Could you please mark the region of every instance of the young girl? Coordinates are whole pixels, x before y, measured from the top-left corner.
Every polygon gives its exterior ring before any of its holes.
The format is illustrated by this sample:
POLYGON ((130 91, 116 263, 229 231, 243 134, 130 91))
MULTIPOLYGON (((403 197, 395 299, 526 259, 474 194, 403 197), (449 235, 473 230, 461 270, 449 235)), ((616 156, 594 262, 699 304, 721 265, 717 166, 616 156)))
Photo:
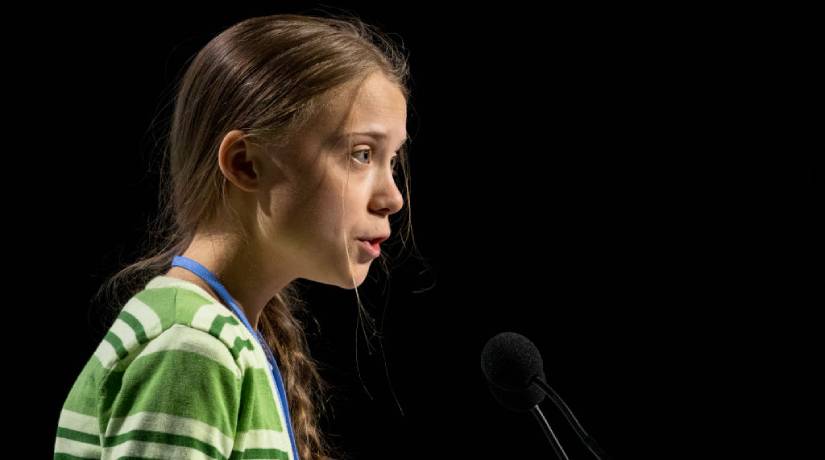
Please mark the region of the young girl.
POLYGON ((300 322, 295 317, 302 305, 293 282, 299 278, 355 290, 365 279, 372 262, 381 255, 379 244, 390 236, 389 216, 405 207, 397 182, 399 162, 406 171, 407 61, 385 37, 357 19, 276 15, 243 20, 211 40, 193 59, 179 83, 169 134, 169 184, 161 189, 168 228, 161 228, 162 243, 140 260, 117 273, 106 286, 114 291, 122 280, 130 297, 73 385, 59 417, 54 458, 270 458, 300 460, 331 458, 332 450, 318 426, 325 386, 311 357, 300 322))

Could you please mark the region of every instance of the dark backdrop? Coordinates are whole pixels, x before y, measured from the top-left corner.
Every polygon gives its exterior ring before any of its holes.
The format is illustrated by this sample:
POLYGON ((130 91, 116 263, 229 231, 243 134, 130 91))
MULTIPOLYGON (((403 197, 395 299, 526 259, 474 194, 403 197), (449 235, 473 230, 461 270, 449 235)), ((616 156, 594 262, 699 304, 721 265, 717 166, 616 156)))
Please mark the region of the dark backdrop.
MULTIPOLYGON (((487 393, 478 357, 485 340, 502 330, 523 333, 541 350, 549 383, 562 395, 591 435, 616 458, 701 458, 762 443, 742 420, 770 429, 783 423, 762 411, 776 404, 753 388, 766 376, 795 369, 794 350, 807 345, 802 316, 822 300, 809 296, 815 277, 807 268, 813 233, 815 171, 808 161, 814 150, 757 123, 778 97, 768 93, 776 66, 808 65, 775 48, 771 22, 750 22, 744 12, 597 7, 539 9, 510 3, 467 9, 409 5, 390 9, 347 4, 342 7, 404 40, 413 77, 410 119, 413 226, 425 262, 408 258, 387 282, 376 267, 359 292, 385 335, 381 346, 373 339, 371 355, 356 324, 355 292, 307 283, 310 306, 322 327, 309 338, 314 356, 325 364, 324 376, 338 387, 327 428, 353 458, 554 458, 533 416, 505 411, 487 393)), ((8 20, 25 26, 11 43, 17 51, 5 64, 26 88, 8 84, 9 97, 22 97, 24 109, 10 113, 27 133, 7 155, 22 163, 9 180, 24 223, 9 250, 21 252, 21 272, 15 286, 25 319, 46 327, 32 347, 38 383, 44 381, 32 444, 49 454, 60 409, 73 381, 105 332, 90 309, 90 298, 107 274, 132 259, 157 204, 157 168, 151 168, 174 77, 186 60, 217 33, 245 17, 283 12, 315 12, 313 3, 271 6, 213 6, 53 7, 8 20)), ((547 400, 542 406, 572 459, 589 457, 547 400)), ((791 83, 781 97, 802 96, 791 83)), ((795 113, 784 110, 779 118, 787 122, 795 113)), ((812 122, 793 121, 801 132, 812 122)))

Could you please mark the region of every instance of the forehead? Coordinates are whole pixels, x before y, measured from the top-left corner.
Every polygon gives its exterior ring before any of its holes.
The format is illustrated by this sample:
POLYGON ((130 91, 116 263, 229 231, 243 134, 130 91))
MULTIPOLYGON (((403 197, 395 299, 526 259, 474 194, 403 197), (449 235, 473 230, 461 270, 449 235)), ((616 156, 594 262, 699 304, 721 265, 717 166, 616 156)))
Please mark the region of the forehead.
POLYGON ((396 85, 379 74, 373 74, 359 87, 346 87, 331 96, 326 107, 319 116, 322 129, 333 143, 341 140, 341 136, 351 132, 356 133, 375 133, 383 140, 390 142, 402 142, 406 137, 407 102, 402 92, 396 85))

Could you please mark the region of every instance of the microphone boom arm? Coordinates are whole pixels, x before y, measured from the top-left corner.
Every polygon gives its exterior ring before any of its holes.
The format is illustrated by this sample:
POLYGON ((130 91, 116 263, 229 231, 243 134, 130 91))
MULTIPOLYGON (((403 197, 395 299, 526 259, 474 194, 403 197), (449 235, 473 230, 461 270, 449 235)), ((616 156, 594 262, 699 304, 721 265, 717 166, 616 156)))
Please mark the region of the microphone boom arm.
POLYGON ((533 414, 542 428, 551 445, 557 456, 561 460, 569 460, 569 459, 552 429, 548 421, 544 416, 538 404, 537 404, 529 410, 533 414))
MULTIPOLYGON (((594 439, 586 433, 584 429, 567 405, 555 391, 536 374, 530 382, 539 386, 558 408, 581 440, 590 451, 595 455, 597 459, 604 460, 610 460, 611 458, 604 450, 599 447, 594 439)), ((534 412, 537 417, 539 416, 534 412)))

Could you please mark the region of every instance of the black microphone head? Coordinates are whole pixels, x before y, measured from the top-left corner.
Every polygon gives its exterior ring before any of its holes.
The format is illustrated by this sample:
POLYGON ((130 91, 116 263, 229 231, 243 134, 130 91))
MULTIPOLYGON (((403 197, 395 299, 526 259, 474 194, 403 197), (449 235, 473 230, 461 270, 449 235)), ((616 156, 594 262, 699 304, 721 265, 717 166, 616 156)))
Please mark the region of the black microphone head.
POLYGON ((507 390, 522 390, 530 386, 533 377, 543 373, 543 362, 540 352, 532 342, 522 335, 514 332, 502 332, 488 340, 482 350, 481 357, 481 367, 488 381, 497 386, 507 390))
POLYGON ((541 388, 531 383, 534 377, 546 380, 543 370, 543 362, 540 352, 531 341, 522 335, 514 332, 502 332, 491 338, 482 349, 481 358, 481 368, 489 384, 489 388, 494 398, 506 408, 516 411, 526 411, 542 401, 545 395, 541 388))

